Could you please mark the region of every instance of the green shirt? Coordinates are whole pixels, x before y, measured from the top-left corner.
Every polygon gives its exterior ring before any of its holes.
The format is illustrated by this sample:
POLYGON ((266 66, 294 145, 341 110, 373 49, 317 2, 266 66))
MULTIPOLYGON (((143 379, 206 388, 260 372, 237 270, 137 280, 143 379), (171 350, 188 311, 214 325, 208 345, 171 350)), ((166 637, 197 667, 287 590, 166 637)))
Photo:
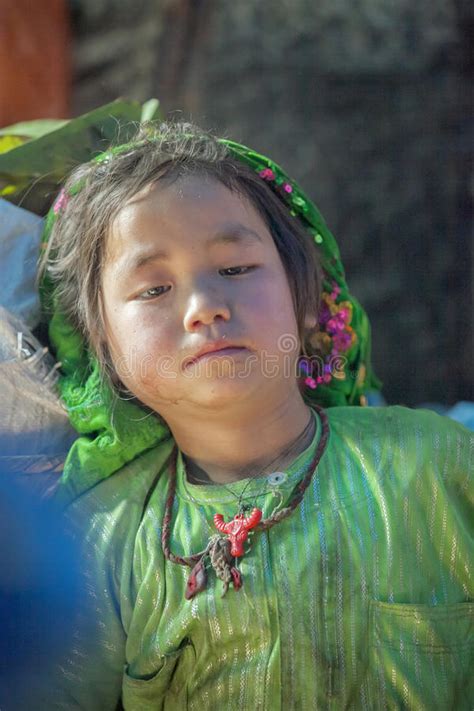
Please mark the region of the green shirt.
MULTIPOLYGON (((244 587, 222 594, 222 582, 209 570, 207 589, 188 602, 184 595, 189 569, 164 560, 160 539, 168 479, 164 465, 175 443, 171 440, 144 454, 71 504, 67 515, 84 543, 85 592, 74 645, 52 686, 58 694, 50 708, 114 711, 121 696, 125 710, 177 709, 241 709, 273 711, 293 709, 365 709, 468 710, 474 704, 472 638, 473 609, 470 564, 472 510, 469 506, 469 474, 474 468, 474 437, 463 427, 427 411, 414 411, 399 407, 379 408, 338 407, 327 410, 330 426, 329 444, 300 506, 289 518, 251 537, 249 550, 239 562, 244 587)), ((247 503, 260 506, 267 517, 279 499, 265 477, 228 486, 188 484, 179 456, 170 550, 185 556, 203 549, 213 530, 212 519, 217 511, 228 521, 236 512, 237 499, 244 488, 247 503)), ((279 487, 283 506, 306 471, 321 433, 320 423, 312 443, 293 463, 279 487)))

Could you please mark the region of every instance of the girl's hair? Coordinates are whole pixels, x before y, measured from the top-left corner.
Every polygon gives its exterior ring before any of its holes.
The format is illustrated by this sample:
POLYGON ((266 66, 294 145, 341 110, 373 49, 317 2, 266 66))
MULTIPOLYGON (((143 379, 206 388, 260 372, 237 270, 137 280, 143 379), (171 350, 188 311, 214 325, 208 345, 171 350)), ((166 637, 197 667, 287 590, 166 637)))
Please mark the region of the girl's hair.
POLYGON ((321 288, 321 276, 316 248, 311 236, 268 184, 255 172, 232 156, 227 146, 212 135, 188 123, 164 123, 160 125, 143 125, 126 149, 111 149, 99 159, 80 166, 72 172, 64 186, 65 194, 69 196, 58 215, 40 268, 53 282, 58 306, 82 334, 106 373, 111 364, 105 339, 100 296, 102 267, 108 233, 115 217, 126 202, 148 185, 162 181, 171 182, 187 175, 197 175, 213 178, 235 193, 247 198, 263 219, 272 236, 285 270, 292 296, 302 352, 307 354, 305 318, 307 314, 318 314, 321 288))

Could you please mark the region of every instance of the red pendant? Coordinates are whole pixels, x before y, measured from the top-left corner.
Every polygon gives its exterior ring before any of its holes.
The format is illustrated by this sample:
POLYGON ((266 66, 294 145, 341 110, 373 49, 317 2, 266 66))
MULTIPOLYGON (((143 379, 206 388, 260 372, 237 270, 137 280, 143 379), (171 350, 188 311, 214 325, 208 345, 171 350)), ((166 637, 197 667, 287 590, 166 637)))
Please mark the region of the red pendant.
POLYGON ((188 600, 192 599, 197 594, 205 589, 207 584, 207 576, 204 561, 201 559, 194 567, 191 572, 188 579, 185 592, 185 598, 188 600))
POLYGON ((247 539, 249 531, 257 526, 262 517, 262 512, 259 508, 254 508, 248 517, 242 513, 236 514, 232 520, 224 523, 223 514, 214 514, 214 524, 219 532, 226 534, 231 544, 231 555, 235 557, 241 557, 244 553, 243 545, 247 539))

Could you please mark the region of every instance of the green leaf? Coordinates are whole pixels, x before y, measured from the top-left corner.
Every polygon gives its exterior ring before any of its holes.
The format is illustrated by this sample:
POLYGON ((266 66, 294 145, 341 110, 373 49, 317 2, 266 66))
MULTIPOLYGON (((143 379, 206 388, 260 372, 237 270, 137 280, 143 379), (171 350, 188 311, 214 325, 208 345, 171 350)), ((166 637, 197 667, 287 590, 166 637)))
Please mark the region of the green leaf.
POLYGON ((0 135, 0 153, 4 153, 11 150, 24 143, 24 139, 18 136, 12 135, 3 135, 5 136, 0 135))
POLYGON ((0 197, 6 198, 7 197, 15 193, 17 189, 16 186, 11 185, 7 185, 1 189, 0 192, 0 197))
POLYGON ((160 103, 158 99, 152 98, 145 102, 142 107, 141 122, 144 122, 154 120, 161 118, 161 113, 159 109, 160 103))
POLYGON ((0 136, 18 136, 27 139, 34 139, 58 129, 67 123, 68 123, 68 120, 48 119, 40 119, 38 120, 18 123, 10 126, 4 127, 0 129, 0 136))
POLYGON ((11 201, 39 214, 46 214, 59 185, 67 174, 77 165, 90 159, 114 142, 125 142, 132 139, 142 115, 142 107, 139 102, 118 100, 72 120, 56 122, 56 129, 49 120, 50 132, 42 120, 35 130, 32 122, 27 122, 24 127, 30 124, 29 132, 32 136, 36 132, 37 136, 5 152, 0 154, 0 192, 11 201))

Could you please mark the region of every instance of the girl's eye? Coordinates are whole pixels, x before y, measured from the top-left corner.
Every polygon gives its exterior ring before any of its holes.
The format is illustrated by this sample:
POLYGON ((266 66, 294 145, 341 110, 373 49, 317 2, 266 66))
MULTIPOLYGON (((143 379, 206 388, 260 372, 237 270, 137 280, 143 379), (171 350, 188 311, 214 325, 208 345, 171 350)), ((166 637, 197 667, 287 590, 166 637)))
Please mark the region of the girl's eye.
POLYGON ((225 276, 236 276, 247 273, 255 269, 255 266, 238 266, 236 267, 232 267, 220 270, 219 272, 225 276))
POLYGON ((170 286, 159 286, 148 289, 139 295, 139 299, 144 300, 150 300, 157 297, 162 295, 166 291, 164 290, 169 290, 170 286))
MULTIPOLYGON (((152 287, 138 295, 139 300, 150 300, 158 298, 168 291, 172 287, 168 286, 155 286, 157 287, 152 287)), ((253 266, 241 266, 231 267, 219 270, 219 273, 224 276, 240 276, 256 269, 256 266, 252 265, 253 266)))

